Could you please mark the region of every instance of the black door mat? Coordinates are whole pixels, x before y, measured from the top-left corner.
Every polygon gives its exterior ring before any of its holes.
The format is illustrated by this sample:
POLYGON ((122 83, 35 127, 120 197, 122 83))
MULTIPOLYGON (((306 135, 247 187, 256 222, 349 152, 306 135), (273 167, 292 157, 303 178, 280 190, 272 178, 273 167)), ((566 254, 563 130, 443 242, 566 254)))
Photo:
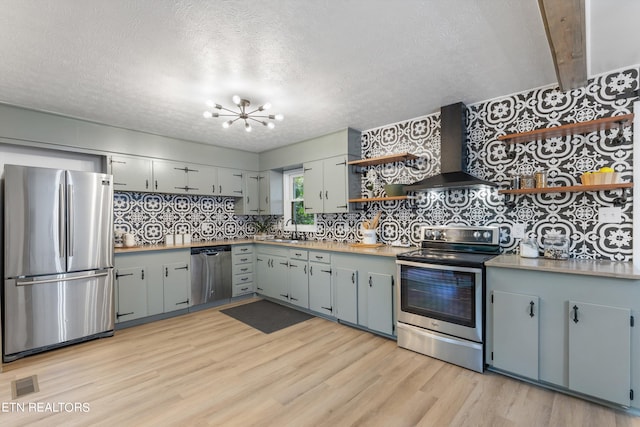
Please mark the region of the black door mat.
POLYGON ((220 311, 227 315, 267 334, 283 329, 312 318, 314 316, 265 300, 261 300, 254 302, 222 310, 220 311))

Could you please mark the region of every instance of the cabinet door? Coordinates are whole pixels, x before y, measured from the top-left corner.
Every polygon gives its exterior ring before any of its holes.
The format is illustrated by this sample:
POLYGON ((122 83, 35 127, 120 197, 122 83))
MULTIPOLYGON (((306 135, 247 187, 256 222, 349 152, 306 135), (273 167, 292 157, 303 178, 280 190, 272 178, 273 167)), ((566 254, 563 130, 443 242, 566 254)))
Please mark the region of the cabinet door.
POLYGON ((394 331, 393 316, 393 275, 376 273, 368 273, 367 281, 368 287, 367 291, 368 311, 368 328, 385 334, 392 335, 394 331))
POLYGON ((114 191, 126 191, 145 192, 152 191, 152 162, 150 159, 134 157, 128 157, 110 156, 110 172, 113 176, 114 191))
POLYGON ((308 273, 308 266, 306 261, 295 259, 289 259, 289 300, 291 303, 304 308, 309 308, 309 296, 308 273))
POLYGON ((341 320, 354 324, 358 324, 358 288, 357 271, 353 269, 343 268, 336 268, 335 284, 336 296, 336 317, 341 320))
POLYGON ((283 212, 283 190, 282 173, 274 171, 267 171, 259 174, 259 214, 266 215, 281 215, 283 212))
POLYGON ((188 264, 182 262, 163 264, 164 307, 164 311, 168 312, 181 309, 188 308, 189 303, 190 279, 188 268, 188 264))
POLYGON ((575 301, 569 301, 568 311, 569 335, 569 389, 626 406, 630 406, 631 372, 631 329, 630 322, 631 314, 630 309, 591 304, 575 301))
POLYGON ((186 193, 190 194, 205 195, 218 195, 216 182, 217 174, 217 168, 209 166, 199 165, 184 165, 187 169, 187 189, 186 193))
POLYGON ((258 253, 256 257, 256 292, 259 294, 270 296, 266 293, 270 291, 270 288, 268 287, 269 277, 269 272, 268 270, 270 262, 268 256, 264 254, 258 253))
POLYGON ((322 213, 324 205, 323 161, 321 160, 306 163, 303 165, 304 177, 304 205, 305 213, 322 213))
POLYGON ((241 170, 225 168, 218 168, 217 192, 214 194, 219 195, 237 197, 242 197, 243 193, 243 173, 241 170))
POLYGON ((125 268, 116 270, 116 282, 117 306, 116 321, 118 322, 131 320, 147 316, 147 283, 145 277, 145 267, 134 267, 132 268, 125 268))
POLYGON ((271 260, 270 276, 271 284, 274 294, 274 298, 286 301, 289 301, 289 263, 287 257, 273 256, 272 255, 271 260))
POLYGON ((163 193, 186 193, 187 183, 187 177, 186 166, 182 163, 162 161, 153 160, 153 170, 154 182, 153 191, 163 193))
POLYGON ((254 215, 259 214, 259 187, 260 175, 256 173, 252 173, 247 175, 247 179, 245 183, 245 189, 246 193, 244 198, 246 202, 245 214, 254 215))
POLYGON ((258 192, 259 196, 258 203, 258 213, 263 215, 269 214, 269 190, 270 186, 268 174, 260 173, 258 180, 258 192))
MULTIPOLYGON (((323 165, 324 201, 323 212, 328 213, 342 213, 348 211, 347 176, 348 169, 346 156, 338 156, 324 160, 323 165)), ((305 189, 306 187, 306 178, 305 180, 305 189)))
POLYGON ((493 312, 493 347, 492 351, 494 367, 535 380, 539 380, 539 298, 535 296, 498 291, 493 291, 491 301, 491 308, 493 312))
POLYGON ((309 262, 309 308, 314 311, 332 316, 334 315, 332 302, 331 285, 331 266, 327 264, 313 262, 309 262))

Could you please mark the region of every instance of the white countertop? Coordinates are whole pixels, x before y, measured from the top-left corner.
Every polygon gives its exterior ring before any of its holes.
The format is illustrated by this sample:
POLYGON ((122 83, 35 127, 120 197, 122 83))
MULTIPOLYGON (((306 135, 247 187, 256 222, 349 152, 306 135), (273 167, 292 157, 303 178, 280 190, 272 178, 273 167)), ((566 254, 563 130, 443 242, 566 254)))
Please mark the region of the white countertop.
POLYGON ((615 262, 603 260, 585 260, 581 259, 559 260, 546 259, 542 257, 536 258, 525 258, 518 255, 500 255, 485 263, 486 267, 509 268, 551 272, 583 275, 608 277, 612 278, 636 280, 640 279, 640 268, 636 267, 631 263, 627 262, 615 262))

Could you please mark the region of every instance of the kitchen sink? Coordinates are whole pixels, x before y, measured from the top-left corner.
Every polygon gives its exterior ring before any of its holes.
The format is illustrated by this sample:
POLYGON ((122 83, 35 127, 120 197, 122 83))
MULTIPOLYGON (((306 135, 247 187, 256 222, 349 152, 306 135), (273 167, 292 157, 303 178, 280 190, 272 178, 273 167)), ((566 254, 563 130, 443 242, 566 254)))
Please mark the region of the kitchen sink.
POLYGON ((299 240, 289 239, 274 239, 270 241, 281 243, 288 243, 290 244, 299 243, 299 240))

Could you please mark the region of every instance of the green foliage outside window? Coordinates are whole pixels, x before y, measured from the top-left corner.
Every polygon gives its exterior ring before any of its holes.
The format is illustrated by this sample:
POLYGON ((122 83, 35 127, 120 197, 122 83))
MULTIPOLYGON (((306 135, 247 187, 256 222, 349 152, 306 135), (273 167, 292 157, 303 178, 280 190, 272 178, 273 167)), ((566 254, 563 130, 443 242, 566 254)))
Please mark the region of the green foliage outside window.
POLYGON ((291 212, 291 216, 294 222, 300 225, 314 225, 314 215, 305 213, 303 201, 304 195, 304 180, 303 176, 298 176, 293 178, 293 198, 298 201, 292 201, 291 212))

